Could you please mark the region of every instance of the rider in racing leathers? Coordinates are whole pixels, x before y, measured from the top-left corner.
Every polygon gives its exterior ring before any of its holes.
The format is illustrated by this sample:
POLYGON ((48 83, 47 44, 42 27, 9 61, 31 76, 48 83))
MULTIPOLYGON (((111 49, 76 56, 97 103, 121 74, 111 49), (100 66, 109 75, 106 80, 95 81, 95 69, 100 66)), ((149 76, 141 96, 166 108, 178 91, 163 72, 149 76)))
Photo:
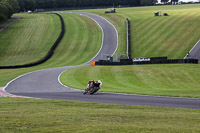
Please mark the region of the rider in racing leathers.
POLYGON ((92 94, 98 91, 102 86, 102 83, 99 79, 98 81, 90 80, 88 83, 87 88, 86 88, 84 93, 82 94, 86 94, 88 91, 88 90, 93 88, 94 89, 92 93, 92 94))

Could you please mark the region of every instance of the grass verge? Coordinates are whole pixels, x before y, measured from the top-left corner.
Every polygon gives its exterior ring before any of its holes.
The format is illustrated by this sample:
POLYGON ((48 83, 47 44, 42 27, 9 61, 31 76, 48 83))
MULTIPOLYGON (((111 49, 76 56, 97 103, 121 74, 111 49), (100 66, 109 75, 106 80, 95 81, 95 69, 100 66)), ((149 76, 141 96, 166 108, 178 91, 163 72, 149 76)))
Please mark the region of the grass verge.
POLYGON ((79 132, 84 133, 93 132, 98 133, 103 132, 107 133, 138 132, 183 132, 187 133, 196 132, 200 132, 199 125, 200 114, 200 110, 184 109, 176 109, 138 106, 119 105, 92 103, 77 102, 67 101, 45 100, 32 99, 12 98, 0 98, 0 119, 1 117, 0 126, 0 132, 6 133, 9 132, 13 132, 17 133, 26 132, 32 133, 33 132, 71 132, 79 132))
POLYGON ((157 65, 123 66, 87 66, 71 69, 65 72, 61 76, 61 82, 70 87, 80 89, 85 89, 86 85, 89 80, 99 80, 99 79, 103 82, 103 86, 101 91, 106 92, 112 92, 123 93, 136 94, 153 95, 164 96, 168 96, 187 97, 200 98, 200 83, 199 79, 200 75, 199 65, 193 65, 189 64, 181 65, 174 65, 157 65))

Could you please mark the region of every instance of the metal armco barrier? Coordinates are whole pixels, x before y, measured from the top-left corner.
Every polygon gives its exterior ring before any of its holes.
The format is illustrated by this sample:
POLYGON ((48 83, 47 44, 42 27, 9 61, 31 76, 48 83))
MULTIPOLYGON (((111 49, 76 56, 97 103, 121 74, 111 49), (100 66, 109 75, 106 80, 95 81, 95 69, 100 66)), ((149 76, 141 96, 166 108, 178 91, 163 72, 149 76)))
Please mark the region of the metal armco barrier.
POLYGON ((127 53, 127 58, 130 59, 131 59, 131 46, 130 33, 130 22, 128 18, 126 19, 126 23, 127 37, 127 51, 126 55, 127 53))
POLYGON ((136 62, 133 62, 133 65, 137 65, 148 64, 181 64, 185 63, 190 64, 198 64, 198 60, 196 59, 172 59, 170 60, 164 60, 150 61, 144 61, 138 62, 140 61, 136 62))
POLYGON ((95 65, 137 65, 152 64, 181 64, 185 63, 190 64, 198 64, 198 59, 167 59, 167 57, 155 57, 151 58, 138 58, 134 60, 135 59, 131 60, 133 59, 121 59, 120 62, 111 62, 104 60, 97 61, 96 60, 95 65))

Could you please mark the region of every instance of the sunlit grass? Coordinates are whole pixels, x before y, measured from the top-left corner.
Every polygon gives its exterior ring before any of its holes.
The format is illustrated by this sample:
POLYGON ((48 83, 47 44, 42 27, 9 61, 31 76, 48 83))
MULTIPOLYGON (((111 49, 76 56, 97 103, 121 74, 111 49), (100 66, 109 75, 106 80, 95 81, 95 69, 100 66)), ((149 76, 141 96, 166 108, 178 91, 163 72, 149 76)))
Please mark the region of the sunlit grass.
POLYGON ((199 78, 200 76, 199 65, 191 65, 161 65, 127 66, 86 66, 72 69, 65 72, 61 75, 61 81, 66 85, 72 88, 85 89, 86 84, 90 80, 100 80, 104 83, 101 91, 106 92, 113 92, 122 93, 137 94, 152 95, 167 96, 190 97, 196 97, 200 98, 200 83, 199 78))
POLYGON ((109 14, 105 14, 105 9, 93 10, 86 10, 89 12, 93 12, 102 16, 106 18, 115 25, 118 31, 119 35, 119 48, 117 52, 119 56, 119 53, 126 54, 126 17, 131 21, 131 44, 132 58, 139 57, 154 57, 167 56, 172 59, 179 58, 184 58, 187 53, 196 43, 200 38, 200 29, 197 27, 200 27, 200 4, 196 4, 194 5, 177 5, 141 7, 121 8, 116 9, 117 13, 109 14), (170 14, 167 16, 163 16, 155 17, 154 14, 156 11, 170 14))
POLYGON ((120 105, 104 104, 94 103, 90 103, 67 101, 45 100, 32 99, 10 98, 0 98, 0 119, 1 117, 0 126, 0 132, 4 133, 9 132, 17 132, 15 133, 28 132, 30 133, 35 132, 65 132, 69 133, 74 132, 89 133, 87 132, 103 133, 113 133, 136 132, 200 132, 199 126, 200 110, 184 109, 174 109, 166 108, 148 107, 140 106, 120 105))
POLYGON ((16 16, 22 17, 18 21, 2 32, 0 32, 0 66, 19 65, 20 65, 36 61, 44 57, 50 49, 50 48, 54 43, 59 35, 61 30, 60 21, 58 16, 50 14, 16 14, 16 16))

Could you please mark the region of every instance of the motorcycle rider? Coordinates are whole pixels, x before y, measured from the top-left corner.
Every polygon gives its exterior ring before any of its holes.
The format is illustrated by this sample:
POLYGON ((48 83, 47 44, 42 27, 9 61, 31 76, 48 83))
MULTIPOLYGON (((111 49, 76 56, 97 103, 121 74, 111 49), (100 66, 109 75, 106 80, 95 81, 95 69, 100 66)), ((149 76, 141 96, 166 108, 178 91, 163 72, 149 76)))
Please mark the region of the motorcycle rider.
POLYGON ((93 94, 99 90, 102 86, 102 83, 99 79, 98 81, 94 81, 94 91, 90 93, 93 94))
POLYGON ((99 89, 102 87, 102 83, 101 80, 99 80, 97 81, 99 89))
POLYGON ((90 89, 94 87, 94 80, 91 80, 89 81, 84 93, 82 94, 86 94, 88 91, 90 89))
POLYGON ((98 81, 90 80, 88 83, 87 88, 86 88, 84 93, 83 94, 89 93, 88 92, 88 90, 92 90, 93 91, 89 94, 93 94, 99 90, 102 86, 102 83, 99 79, 98 81))

